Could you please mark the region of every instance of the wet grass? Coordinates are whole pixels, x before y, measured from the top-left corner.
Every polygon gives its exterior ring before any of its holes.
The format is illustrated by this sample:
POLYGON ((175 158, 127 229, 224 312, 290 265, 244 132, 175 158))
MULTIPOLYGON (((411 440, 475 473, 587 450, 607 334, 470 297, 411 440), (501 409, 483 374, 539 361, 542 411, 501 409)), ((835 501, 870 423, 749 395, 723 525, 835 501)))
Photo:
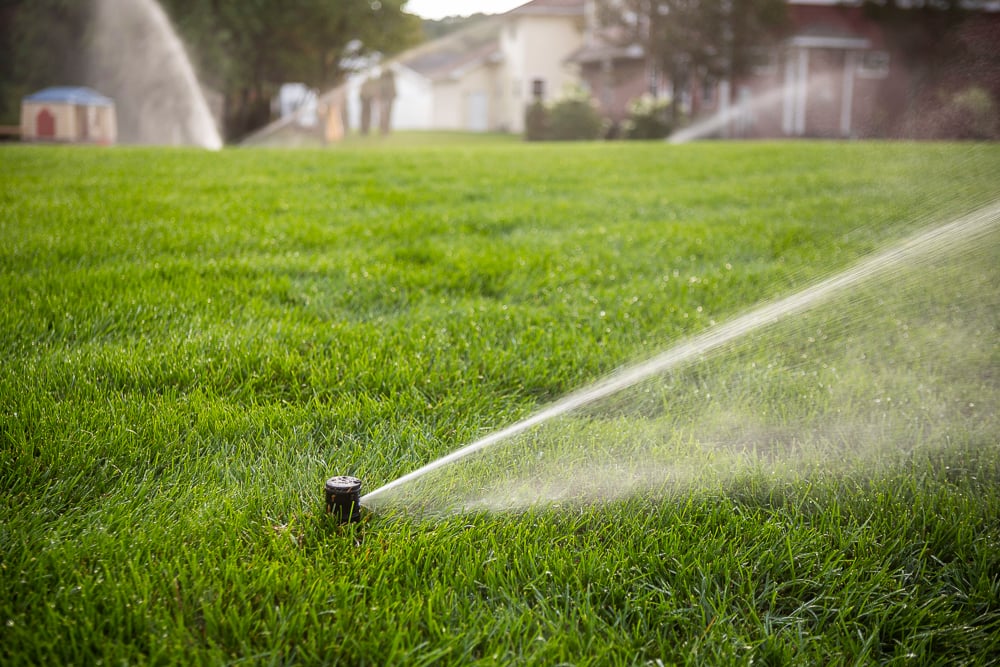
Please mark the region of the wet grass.
MULTIPOLYGON (((355 473, 372 489, 500 426, 613 369, 838 268, 906 232, 998 198, 996 145, 804 144, 658 145, 491 145, 299 152, 4 147, 0 155, 0 418, 0 656, 5 664, 188 663, 494 664, 844 663, 984 664, 1000 656, 1000 459, 995 438, 916 458, 873 477, 821 475, 795 481, 749 476, 664 501, 636 498, 598 507, 460 516, 432 522, 385 514, 344 528, 322 515, 321 482, 332 473, 355 473)), ((995 389, 996 353, 982 375, 995 389)))

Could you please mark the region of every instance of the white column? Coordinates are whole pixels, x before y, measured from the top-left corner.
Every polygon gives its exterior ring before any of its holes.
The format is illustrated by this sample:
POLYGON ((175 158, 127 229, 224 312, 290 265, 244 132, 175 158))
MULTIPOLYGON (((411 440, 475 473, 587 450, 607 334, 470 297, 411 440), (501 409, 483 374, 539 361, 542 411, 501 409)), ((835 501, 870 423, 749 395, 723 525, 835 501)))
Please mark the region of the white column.
POLYGON ((809 82, 809 53, 807 48, 800 48, 798 55, 796 85, 796 94, 794 120, 794 133, 799 136, 804 135, 806 131, 806 114, 808 98, 809 82))
POLYGON ((849 137, 852 135, 852 119, 854 84, 854 74, 856 66, 856 54, 852 51, 845 51, 844 66, 842 78, 842 99, 840 128, 842 136, 849 137))
POLYGON ((728 139, 731 135, 731 127, 732 119, 729 114, 731 102, 731 87, 729 79, 725 79, 718 83, 719 105, 718 114, 725 120, 722 130, 722 136, 728 139))
POLYGON ((788 136, 792 134, 794 129, 794 105, 795 83, 795 70, 792 51, 788 51, 785 55, 785 67, 783 88, 782 125, 782 131, 784 135, 788 136))

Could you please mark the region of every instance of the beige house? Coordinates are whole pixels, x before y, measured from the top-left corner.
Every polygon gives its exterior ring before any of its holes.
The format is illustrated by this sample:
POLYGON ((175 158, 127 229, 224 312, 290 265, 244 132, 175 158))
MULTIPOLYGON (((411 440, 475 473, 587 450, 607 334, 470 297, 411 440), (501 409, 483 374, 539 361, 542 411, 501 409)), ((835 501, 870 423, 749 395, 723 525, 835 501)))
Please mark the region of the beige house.
POLYGON ((497 102, 502 110, 500 114, 506 121, 506 128, 515 133, 523 132, 525 108, 535 100, 548 101, 559 98, 567 87, 580 85, 576 67, 566 62, 569 57, 583 45, 585 0, 535 0, 502 15, 503 24, 499 38, 499 50, 503 55, 500 76, 501 80, 497 102))
MULTIPOLYGON (((385 70, 392 71, 396 94, 391 103, 391 130, 432 130, 523 133, 526 108, 535 100, 550 101, 560 98, 567 87, 580 85, 579 68, 569 57, 583 46, 587 0, 532 0, 506 13, 488 18, 431 42, 423 44, 350 77, 343 87, 347 131, 356 131, 361 125, 362 94, 366 81, 379 79, 385 70)), ((279 120, 245 139, 244 143, 292 144, 300 138, 288 120, 279 120)), ((379 127, 380 106, 377 102, 371 105, 371 126, 379 127)), ((320 95, 321 101, 340 93, 335 90, 320 95)))
MULTIPOLYGON (((579 82, 575 66, 566 59, 582 46, 585 0, 534 0, 512 10, 408 51, 381 66, 392 70, 396 78, 397 92, 392 111, 392 128, 399 129, 523 132, 525 108, 535 99, 550 100, 558 98, 566 87, 579 82)), ((347 87, 352 127, 357 127, 360 87, 365 79, 379 75, 376 70, 357 75, 347 87)))
POLYGON ((112 100, 88 88, 78 87, 53 87, 42 90, 23 99, 21 113, 21 138, 27 141, 51 141, 56 142, 114 144, 117 136, 117 124, 114 104, 112 100))

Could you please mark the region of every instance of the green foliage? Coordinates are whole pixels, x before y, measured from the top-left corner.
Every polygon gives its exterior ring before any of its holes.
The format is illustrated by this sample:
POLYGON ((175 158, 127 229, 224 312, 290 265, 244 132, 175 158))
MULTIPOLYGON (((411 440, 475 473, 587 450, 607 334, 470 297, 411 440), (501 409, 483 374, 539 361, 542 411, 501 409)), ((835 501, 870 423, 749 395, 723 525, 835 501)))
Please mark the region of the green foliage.
POLYGON ((428 41, 434 40, 470 26, 483 23, 493 17, 493 15, 480 13, 479 12, 465 16, 448 16, 438 20, 432 19, 423 19, 421 23, 424 37, 428 41))
MULTIPOLYGON (((7 146, 0 153, 0 518, 0 661, 4 664, 464 664, 742 664, 751 662, 981 664, 1000 654, 996 578, 1000 566, 1000 465, 995 447, 963 447, 906 461, 877 476, 775 480, 766 471, 666 500, 638 498, 595 507, 472 514, 425 521, 385 513, 345 528, 322 514, 322 482, 334 473, 356 473, 371 489, 513 421, 594 378, 845 265, 907 231, 997 198, 997 145, 771 143, 621 144, 491 145, 312 151, 115 149, 7 146)), ((903 334, 885 311, 886 346, 903 334)), ((784 398, 795 402, 811 380, 804 376, 784 398)), ((778 401, 781 386, 763 383, 778 401)))
POLYGON ((85 48, 85 32, 80 27, 86 25, 89 17, 89 3, 78 0, 8 0, 0 5, 0 124, 18 125, 20 121, 20 102, 23 97, 45 87, 55 85, 80 85, 85 77, 85 59, 80 56, 85 48))
POLYGON ((524 138, 528 141, 542 141, 548 139, 549 135, 549 111, 545 104, 539 100, 535 100, 527 108, 525 114, 525 129, 524 138))
POLYGON ((629 116, 624 125, 625 136, 630 139, 658 139, 668 137, 673 129, 670 120, 670 103, 665 100, 658 100, 649 95, 644 95, 632 102, 629 109, 629 116))
MULTIPOLYGON (((403 11, 404 0, 333 2, 325 0, 253 0, 206 2, 198 0, 164 0, 160 1, 190 53, 203 82, 226 96, 227 134, 235 138, 270 120, 270 98, 282 83, 299 80, 313 87, 326 88, 342 81, 341 63, 350 45, 361 45, 353 55, 396 52, 420 41, 420 19, 403 11)), ((86 84, 88 22, 91 18, 90 3, 77 0, 13 0, 5 10, 0 26, 0 80, 7 84, 0 89, 0 113, 6 123, 16 124, 21 96, 48 85, 86 84)))
POLYGON ((591 140, 601 138, 604 128, 604 122, 589 96, 585 91, 578 89, 573 89, 568 91, 558 100, 554 102, 549 110, 548 119, 548 129, 550 138, 557 141, 572 140, 591 140))
POLYGON ((420 40, 420 20, 403 11, 404 0, 333 2, 325 0, 300 0, 292 4, 282 0, 253 0, 249 2, 206 3, 189 0, 163 0, 165 7, 174 19, 208 82, 215 83, 227 97, 227 134, 237 137, 270 120, 270 99, 282 83, 298 81, 323 90, 341 82, 344 57, 397 52, 420 40))
POLYGON ((600 138, 604 131, 604 122, 587 93, 579 89, 569 89, 561 98, 550 104, 545 104, 538 99, 526 108, 524 138, 528 141, 552 140, 563 141, 591 140, 600 138))
MULTIPOLYGON (((747 73, 759 57, 760 51, 771 45, 778 36, 787 19, 786 0, 706 0, 695 2, 687 0, 600 0, 599 15, 604 24, 616 27, 622 35, 622 43, 639 43, 669 77, 673 87, 673 99, 680 99, 681 93, 693 77, 731 79, 747 73)), ((679 111, 675 105, 672 112, 676 115, 679 111)), ((674 117, 672 123, 677 124, 680 118, 674 117)))
POLYGON ((996 102, 987 90, 977 87, 970 87, 953 95, 946 109, 946 113, 953 126, 947 130, 947 135, 964 139, 995 139, 1000 138, 1000 112, 996 102))

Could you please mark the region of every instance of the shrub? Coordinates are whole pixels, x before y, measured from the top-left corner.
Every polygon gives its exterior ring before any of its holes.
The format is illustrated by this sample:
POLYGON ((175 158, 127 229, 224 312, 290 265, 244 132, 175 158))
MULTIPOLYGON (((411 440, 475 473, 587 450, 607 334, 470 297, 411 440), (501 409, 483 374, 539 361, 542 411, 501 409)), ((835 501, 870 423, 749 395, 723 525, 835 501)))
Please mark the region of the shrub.
POLYGON ((604 121, 594 106, 588 93, 580 89, 574 89, 569 91, 559 100, 554 103, 549 110, 549 138, 553 140, 592 140, 602 137, 604 130, 604 121))
POLYGON ((541 141, 548 138, 549 126, 548 110, 541 101, 537 100, 527 107, 525 114, 525 133, 524 138, 528 141, 541 141))
POLYGON ((967 139, 993 139, 1000 136, 1000 124, 997 119, 998 113, 997 105, 990 93, 980 87, 971 87, 955 94, 951 99, 949 109, 950 120, 954 123, 953 131, 956 138, 967 139))
POLYGON ((605 130, 604 122, 593 105, 588 94, 580 89, 571 89, 561 98, 555 102, 547 105, 537 100, 527 108, 525 114, 525 131, 524 138, 529 141, 550 140, 590 140, 600 138, 605 130))
POLYGON ((623 127, 627 139, 660 139, 669 136, 672 130, 670 119, 670 106, 668 101, 656 99, 647 93, 632 102, 629 109, 629 116, 623 127))

